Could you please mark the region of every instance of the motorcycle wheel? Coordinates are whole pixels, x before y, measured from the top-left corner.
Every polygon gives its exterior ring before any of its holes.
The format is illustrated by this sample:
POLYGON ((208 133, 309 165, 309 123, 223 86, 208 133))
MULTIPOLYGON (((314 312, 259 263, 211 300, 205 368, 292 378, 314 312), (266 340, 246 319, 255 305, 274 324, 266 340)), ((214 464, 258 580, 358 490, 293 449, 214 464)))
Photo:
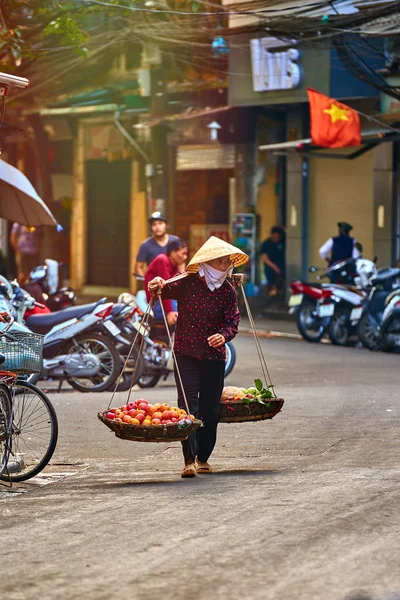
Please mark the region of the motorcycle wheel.
MULTIPOLYGON (((88 333, 76 337, 75 341, 83 352, 90 352, 97 355, 101 361, 101 366, 100 371, 96 376, 85 378, 68 378, 68 383, 75 389, 82 392, 101 392, 107 390, 115 384, 121 368, 121 358, 115 346, 106 336, 96 333, 88 333)), ((72 343, 66 353, 76 353, 76 348, 72 343)))
POLYGON ((313 314, 316 309, 316 302, 309 300, 303 301, 303 303, 297 313, 297 326, 299 331, 303 338, 312 343, 318 343, 323 337, 325 328, 320 319, 315 317, 313 314))
POLYGON ((342 346, 346 346, 348 342, 350 336, 349 331, 346 325, 348 317, 348 314, 344 312, 338 313, 333 316, 330 322, 328 332, 332 344, 342 346))
POLYGON ((230 374, 234 367, 236 362, 236 351, 233 345, 229 342, 227 342, 225 348, 226 346, 226 352, 225 373, 225 377, 226 377, 230 374))
MULTIPOLYGON (((144 366, 143 359, 143 355, 139 353, 139 348, 133 348, 130 358, 131 363, 128 368, 118 375, 119 381, 118 380, 117 392, 130 390, 129 389, 139 383, 144 366), (135 377, 134 381, 132 383, 133 377, 135 377)), ((129 348, 118 348, 119 350, 123 368, 127 356, 129 352, 129 348)), ((116 383, 115 381, 108 390, 113 391, 116 383)))
POLYGON ((377 337, 377 333, 372 320, 369 314, 365 313, 361 318, 358 327, 358 335, 360 340, 365 347, 370 350, 374 351, 379 350, 380 346, 377 337))

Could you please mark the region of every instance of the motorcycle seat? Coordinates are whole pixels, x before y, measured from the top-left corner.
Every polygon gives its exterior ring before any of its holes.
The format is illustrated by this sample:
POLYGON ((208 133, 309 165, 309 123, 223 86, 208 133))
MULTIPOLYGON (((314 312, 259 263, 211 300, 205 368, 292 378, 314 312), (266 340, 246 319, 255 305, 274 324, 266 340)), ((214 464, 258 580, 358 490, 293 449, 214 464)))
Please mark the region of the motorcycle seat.
POLYGON ((74 318, 80 318, 87 314, 92 312, 99 303, 92 303, 68 308, 53 313, 32 315, 26 319, 26 324, 32 332, 40 334, 46 334, 56 325, 60 324, 74 318))

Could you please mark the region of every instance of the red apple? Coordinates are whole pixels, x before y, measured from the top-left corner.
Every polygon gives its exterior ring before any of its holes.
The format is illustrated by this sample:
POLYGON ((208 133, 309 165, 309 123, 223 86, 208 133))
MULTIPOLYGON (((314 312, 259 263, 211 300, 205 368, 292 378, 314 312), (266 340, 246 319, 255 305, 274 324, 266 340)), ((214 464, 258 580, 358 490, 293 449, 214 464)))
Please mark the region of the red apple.
POLYGON ((153 419, 152 420, 152 425, 159 425, 161 424, 161 420, 157 418, 153 419))
MULTIPOLYGON (((136 417, 137 414, 137 410, 133 408, 128 411, 128 415, 133 418, 136 417)), ((128 406, 129 408, 129 405, 128 406)))
POLYGON ((148 404, 148 401, 144 399, 140 398, 136 400, 136 402, 137 404, 142 403, 148 404))
POLYGON ((138 405, 138 407, 139 409, 147 411, 148 405, 147 401, 146 403, 144 402, 140 402, 138 405))
POLYGON ((141 414, 143 413, 138 413, 137 415, 136 413, 136 418, 139 422, 141 425, 145 419, 145 415, 141 414))
POLYGON ((178 419, 174 417, 171 419, 172 424, 173 423, 174 423, 178 422, 178 419))
POLYGON ((128 411, 133 409, 136 408, 135 403, 133 402, 129 402, 127 406, 128 410, 128 411))
POLYGON ((114 412, 109 411, 106 415, 106 417, 107 419, 114 420, 116 417, 114 412))
POLYGON ((115 413, 117 413, 115 412, 120 409, 115 408, 110 408, 108 412, 115 413))

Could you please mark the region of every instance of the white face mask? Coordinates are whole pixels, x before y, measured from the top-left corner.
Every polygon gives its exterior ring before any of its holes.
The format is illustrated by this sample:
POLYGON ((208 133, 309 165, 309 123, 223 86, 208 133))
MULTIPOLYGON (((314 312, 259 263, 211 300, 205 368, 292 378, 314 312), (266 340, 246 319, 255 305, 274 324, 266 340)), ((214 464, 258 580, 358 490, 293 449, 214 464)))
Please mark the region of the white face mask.
POLYGON ((204 277, 207 285, 210 290, 213 291, 220 288, 223 284, 226 278, 232 275, 233 267, 229 267, 226 271, 221 271, 217 269, 206 263, 199 263, 199 271, 200 276, 204 277))

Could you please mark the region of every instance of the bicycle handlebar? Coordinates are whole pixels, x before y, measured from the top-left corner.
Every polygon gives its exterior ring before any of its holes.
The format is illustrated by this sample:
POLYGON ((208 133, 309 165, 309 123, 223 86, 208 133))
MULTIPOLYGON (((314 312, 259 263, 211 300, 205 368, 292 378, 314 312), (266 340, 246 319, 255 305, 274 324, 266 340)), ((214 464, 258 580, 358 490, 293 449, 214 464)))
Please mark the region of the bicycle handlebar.
POLYGON ((5 328, 0 330, 0 337, 6 334, 13 324, 15 320, 13 316, 12 318, 12 315, 9 315, 9 321, 6 327, 5 328))

